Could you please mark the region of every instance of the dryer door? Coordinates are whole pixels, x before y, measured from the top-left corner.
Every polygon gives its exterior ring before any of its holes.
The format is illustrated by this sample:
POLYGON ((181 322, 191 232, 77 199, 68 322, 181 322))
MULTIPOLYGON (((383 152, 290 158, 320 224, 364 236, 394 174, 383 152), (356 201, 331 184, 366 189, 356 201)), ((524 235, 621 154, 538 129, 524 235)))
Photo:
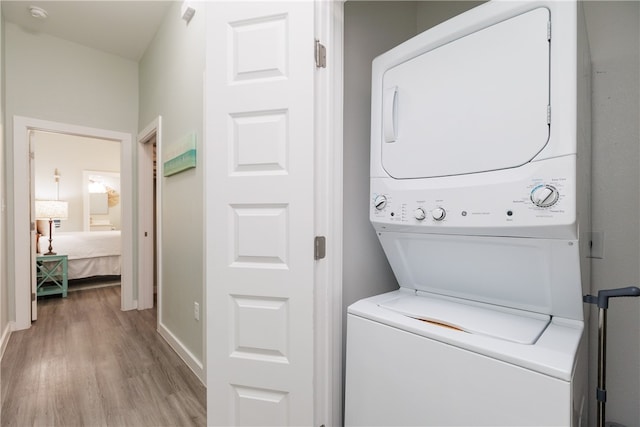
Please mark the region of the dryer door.
POLYGON ((549 97, 549 42, 548 35, 549 9, 539 8, 483 29, 424 53, 390 69, 383 75, 382 104, 378 110, 382 117, 382 165, 394 179, 421 178, 465 174, 516 167, 528 162, 547 145, 549 134, 548 115, 549 97))

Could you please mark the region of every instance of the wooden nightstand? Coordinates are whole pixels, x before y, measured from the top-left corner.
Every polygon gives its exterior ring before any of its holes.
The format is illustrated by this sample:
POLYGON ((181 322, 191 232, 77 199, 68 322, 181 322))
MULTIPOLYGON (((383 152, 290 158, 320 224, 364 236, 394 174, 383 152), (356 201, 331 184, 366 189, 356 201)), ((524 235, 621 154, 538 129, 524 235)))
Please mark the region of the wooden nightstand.
POLYGON ((37 282, 37 296, 60 294, 64 297, 67 297, 68 285, 68 264, 67 255, 38 255, 36 258, 37 282))

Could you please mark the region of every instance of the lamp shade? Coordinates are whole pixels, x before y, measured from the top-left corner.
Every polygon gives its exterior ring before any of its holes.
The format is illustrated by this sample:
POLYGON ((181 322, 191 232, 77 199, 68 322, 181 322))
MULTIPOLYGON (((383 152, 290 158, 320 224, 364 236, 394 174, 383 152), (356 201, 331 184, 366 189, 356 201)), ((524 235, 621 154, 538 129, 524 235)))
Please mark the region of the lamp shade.
POLYGON ((36 219, 40 220, 61 219, 68 219, 68 202, 64 201, 50 200, 35 200, 35 211, 36 219))

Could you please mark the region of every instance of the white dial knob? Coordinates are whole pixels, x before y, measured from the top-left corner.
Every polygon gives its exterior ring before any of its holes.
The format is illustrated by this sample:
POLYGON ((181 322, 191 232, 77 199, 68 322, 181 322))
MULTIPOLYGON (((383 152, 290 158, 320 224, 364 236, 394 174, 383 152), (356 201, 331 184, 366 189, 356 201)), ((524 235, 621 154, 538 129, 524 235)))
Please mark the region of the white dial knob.
POLYGON ((541 185, 534 188, 531 193, 531 200, 536 206, 545 208, 552 206, 557 202, 559 198, 559 194, 558 190, 554 187, 550 185, 541 185))
POLYGON ((424 210, 421 208, 417 208, 414 212, 414 216, 416 220, 421 221, 425 219, 426 218, 426 214, 424 210))
POLYGON ((443 208, 437 207, 439 208, 436 208, 431 211, 432 217, 433 219, 437 221, 441 221, 445 218, 446 214, 446 212, 443 208))
POLYGON ((384 209, 387 203, 387 199, 386 196, 382 195, 379 195, 375 197, 374 201, 374 205, 377 210, 381 210, 384 209))

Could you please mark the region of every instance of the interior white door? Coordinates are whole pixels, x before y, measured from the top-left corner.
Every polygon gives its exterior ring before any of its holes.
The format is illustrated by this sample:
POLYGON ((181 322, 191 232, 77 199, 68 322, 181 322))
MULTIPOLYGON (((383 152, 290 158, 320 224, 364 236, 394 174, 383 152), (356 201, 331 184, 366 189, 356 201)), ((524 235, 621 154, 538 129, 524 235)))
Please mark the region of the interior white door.
POLYGON ((314 261, 313 257, 314 203, 314 1, 293 2, 212 2, 207 4, 206 122, 207 312, 207 380, 209 425, 312 425, 314 416, 313 402, 314 334, 313 321, 314 261))
POLYGON ((30 175, 29 190, 31 228, 30 233, 30 254, 31 260, 30 264, 31 276, 31 292, 32 296, 31 301, 31 320, 33 321, 37 320, 37 282, 36 261, 37 243, 36 245, 37 226, 37 222, 35 214, 35 148, 32 139, 33 132, 29 131, 28 133, 29 149, 29 171, 30 175))

